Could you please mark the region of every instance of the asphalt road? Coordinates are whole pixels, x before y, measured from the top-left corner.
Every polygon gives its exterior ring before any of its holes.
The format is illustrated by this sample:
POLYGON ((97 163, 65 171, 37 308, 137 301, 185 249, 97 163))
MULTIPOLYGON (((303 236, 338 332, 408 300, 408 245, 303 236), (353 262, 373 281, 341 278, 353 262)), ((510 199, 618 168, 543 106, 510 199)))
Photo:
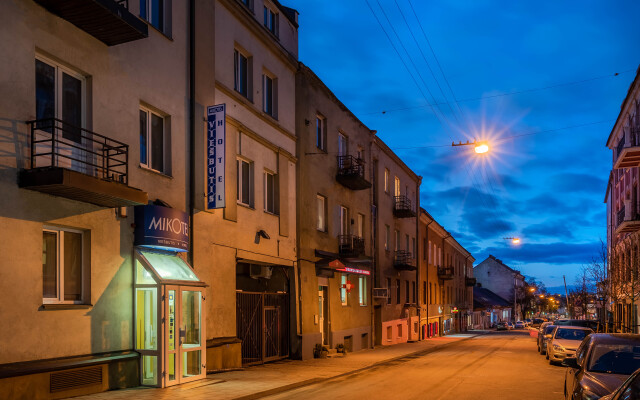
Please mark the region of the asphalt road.
POLYGON ((493 399, 533 399, 548 400, 563 399, 564 367, 549 365, 545 357, 538 354, 535 339, 529 336, 528 331, 509 331, 505 332, 495 332, 457 343, 428 354, 403 358, 358 373, 293 390, 269 397, 269 399, 371 399, 419 399, 424 400, 453 399, 457 400, 470 399, 476 400, 493 399))

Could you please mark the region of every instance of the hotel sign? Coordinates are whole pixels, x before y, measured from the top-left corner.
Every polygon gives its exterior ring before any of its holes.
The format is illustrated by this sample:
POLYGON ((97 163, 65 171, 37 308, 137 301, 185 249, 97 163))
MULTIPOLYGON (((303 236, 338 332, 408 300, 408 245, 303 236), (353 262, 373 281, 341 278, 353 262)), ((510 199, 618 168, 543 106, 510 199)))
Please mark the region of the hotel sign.
POLYGON ((225 104, 207 107, 207 143, 206 147, 207 151, 207 209, 225 208, 225 141, 226 137, 225 126, 225 104))
POLYGON ((180 252, 188 251, 189 241, 189 217, 187 213, 171 208, 161 206, 149 205, 135 207, 135 221, 134 246, 138 246, 180 252))

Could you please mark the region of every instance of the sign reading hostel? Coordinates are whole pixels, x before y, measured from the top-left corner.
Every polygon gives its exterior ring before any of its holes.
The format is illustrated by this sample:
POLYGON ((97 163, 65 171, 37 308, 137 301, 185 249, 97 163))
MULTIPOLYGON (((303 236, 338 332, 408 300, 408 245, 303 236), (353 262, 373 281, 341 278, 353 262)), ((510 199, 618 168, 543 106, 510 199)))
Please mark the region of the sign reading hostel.
POLYGON ((207 107, 207 209, 225 208, 225 141, 226 137, 225 128, 225 104, 207 107))
POLYGON ((144 247, 181 252, 188 251, 189 241, 189 215, 182 211, 167 207, 151 205, 135 206, 135 222, 134 245, 144 247))

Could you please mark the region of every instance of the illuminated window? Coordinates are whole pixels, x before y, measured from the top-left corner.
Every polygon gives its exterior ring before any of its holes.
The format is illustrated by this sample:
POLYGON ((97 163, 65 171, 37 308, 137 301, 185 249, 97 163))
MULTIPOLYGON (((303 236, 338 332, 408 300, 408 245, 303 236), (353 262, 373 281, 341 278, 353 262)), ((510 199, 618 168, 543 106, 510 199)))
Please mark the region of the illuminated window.
POLYGON ((316 200, 317 218, 317 222, 316 227, 318 231, 327 232, 327 220, 326 216, 327 212, 326 203, 326 197, 318 194, 316 200))
POLYGON ((385 193, 389 193, 389 179, 390 173, 388 169, 386 168, 385 167, 384 174, 384 189, 385 193))
POLYGON ((367 304, 367 287, 366 283, 367 281, 366 276, 359 276, 359 302, 360 306, 366 306, 367 304))
POLYGON ((390 232, 390 228, 389 225, 385 225, 385 228, 384 249, 388 251, 389 249, 390 232))
POLYGON ((348 304, 347 287, 346 289, 347 281, 347 275, 342 273, 341 278, 341 285, 340 289, 341 303, 343 306, 347 306, 348 304))
POLYGON ((43 232, 42 260, 43 264, 43 303, 62 303, 81 304, 88 296, 88 285, 86 288, 84 280, 86 275, 85 268, 88 268, 83 258, 85 256, 83 239, 84 235, 82 231, 73 230, 51 229, 45 228, 43 232))

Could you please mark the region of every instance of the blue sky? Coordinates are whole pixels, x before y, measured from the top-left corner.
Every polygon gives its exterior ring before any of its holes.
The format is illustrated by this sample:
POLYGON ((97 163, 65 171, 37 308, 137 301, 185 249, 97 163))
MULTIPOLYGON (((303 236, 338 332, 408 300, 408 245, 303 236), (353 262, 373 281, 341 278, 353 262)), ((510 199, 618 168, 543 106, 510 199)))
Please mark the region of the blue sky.
POLYGON ((611 163, 611 152, 604 146, 640 60, 640 1, 618 1, 508 2, 496 0, 421 1, 417 0, 358 0, 329 3, 318 0, 283 3, 299 10, 299 56, 327 85, 349 109, 380 136, 423 180, 420 203, 480 261, 491 254, 551 287, 562 285, 563 274, 571 285, 581 267, 597 255, 600 239, 606 239, 604 194, 611 163), (474 139, 491 139, 492 152, 485 158, 474 156, 470 147, 450 147, 451 141, 474 139), (523 244, 514 249, 503 237, 520 236, 523 244), (546 131, 513 139, 509 136, 546 131), (389 39, 375 18, 380 19, 389 39), (438 60, 432 56, 426 37, 438 60), (390 37, 402 58, 395 53, 390 37), (527 91, 555 85, 550 89, 527 91), (427 103, 442 103, 430 108, 427 103))

